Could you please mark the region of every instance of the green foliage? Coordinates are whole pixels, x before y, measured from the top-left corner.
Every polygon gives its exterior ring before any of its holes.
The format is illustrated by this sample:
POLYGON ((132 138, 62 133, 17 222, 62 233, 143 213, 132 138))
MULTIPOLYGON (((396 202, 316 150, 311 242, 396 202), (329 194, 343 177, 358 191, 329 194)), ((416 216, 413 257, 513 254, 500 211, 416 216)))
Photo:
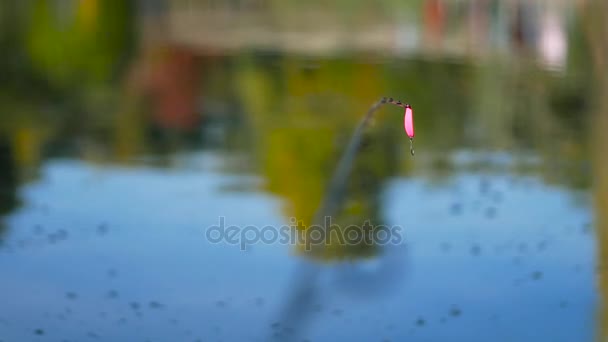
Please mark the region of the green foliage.
POLYGON ((28 21, 29 26, 25 37, 28 54, 35 69, 45 77, 53 85, 64 88, 84 84, 98 84, 112 79, 120 63, 126 56, 128 44, 132 42, 129 2, 120 0, 94 1, 80 1, 74 7, 60 8, 60 3, 38 0, 31 5, 28 21))

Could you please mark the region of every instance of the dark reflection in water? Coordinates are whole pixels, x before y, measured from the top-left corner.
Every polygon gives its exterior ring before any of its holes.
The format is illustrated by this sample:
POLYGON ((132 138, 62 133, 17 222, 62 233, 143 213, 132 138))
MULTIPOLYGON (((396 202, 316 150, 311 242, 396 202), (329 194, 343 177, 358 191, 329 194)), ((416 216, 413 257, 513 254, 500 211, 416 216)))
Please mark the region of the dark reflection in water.
POLYGON ((10 142, 5 140, 0 142, 0 155, 2 159, 0 159, 1 170, 0 181, 2 192, 1 191, 2 201, 2 207, 0 207, 0 213, 3 214, 9 213, 17 206, 16 193, 17 182, 14 165, 13 157, 11 149, 10 142))
POLYGON ((378 3, 278 4, 259 0, 222 2, 6 1, 0 4, 0 265, 0 341, 59 340, 294 340, 447 340, 586 341, 606 339, 606 225, 603 215, 606 202, 606 74, 606 5, 598 1, 579 2, 423 1, 405 4, 382 1, 378 3), (400 110, 384 106, 364 134, 331 221, 342 228, 363 222, 404 228, 400 245, 331 244, 306 252, 304 244, 256 243, 240 250, 238 245, 208 242, 204 232, 224 218, 228 226, 281 226, 297 220, 308 230, 357 123, 370 105, 384 95, 411 102, 416 114, 416 156, 411 157, 400 110))
MULTIPOLYGON (((18 204, 16 196, 17 189, 17 181, 13 164, 13 158, 11 150, 10 142, 0 140, 0 215, 4 215, 11 212, 18 204)), ((3 243, 3 235, 5 228, 4 224, 0 221, 0 247, 3 243)))

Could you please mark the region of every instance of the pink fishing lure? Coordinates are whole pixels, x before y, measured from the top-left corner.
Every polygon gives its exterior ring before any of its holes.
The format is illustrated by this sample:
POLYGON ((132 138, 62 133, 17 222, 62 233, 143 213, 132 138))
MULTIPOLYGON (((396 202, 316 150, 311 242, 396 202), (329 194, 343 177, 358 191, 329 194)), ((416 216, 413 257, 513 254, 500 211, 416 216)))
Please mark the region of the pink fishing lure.
POLYGON ((410 105, 406 103, 405 107, 404 122, 404 128, 406 133, 410 139, 414 137, 414 126, 413 115, 413 111, 410 105))
POLYGON ((413 148, 414 129, 413 114, 413 110, 409 104, 405 104, 400 101, 397 101, 392 98, 387 98, 382 98, 382 103, 389 103, 400 107, 405 108, 404 119, 404 129, 409 138, 410 146, 410 152, 412 156, 415 154, 414 147, 413 148))

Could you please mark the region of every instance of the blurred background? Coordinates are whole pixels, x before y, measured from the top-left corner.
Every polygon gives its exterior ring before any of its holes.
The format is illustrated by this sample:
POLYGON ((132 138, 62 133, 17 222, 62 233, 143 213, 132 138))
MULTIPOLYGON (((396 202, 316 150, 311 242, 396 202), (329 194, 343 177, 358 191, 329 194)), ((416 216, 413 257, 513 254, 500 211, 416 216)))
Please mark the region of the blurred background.
POLYGON ((472 0, 366 1, 224 0, 126 1, 118 0, 5 0, 0 3, 0 341, 405 341, 608 341, 608 218, 608 3, 601 0, 472 0), (235 246, 207 242, 204 231, 224 217, 228 225, 282 226, 297 220, 309 225, 354 129, 370 105, 385 95, 410 103, 416 112, 416 157, 410 156, 400 108, 385 106, 379 111, 354 160, 345 196, 333 218, 340 225, 371 223, 402 226, 403 244, 387 246, 331 246, 305 254, 300 246, 254 244, 244 251, 235 246))

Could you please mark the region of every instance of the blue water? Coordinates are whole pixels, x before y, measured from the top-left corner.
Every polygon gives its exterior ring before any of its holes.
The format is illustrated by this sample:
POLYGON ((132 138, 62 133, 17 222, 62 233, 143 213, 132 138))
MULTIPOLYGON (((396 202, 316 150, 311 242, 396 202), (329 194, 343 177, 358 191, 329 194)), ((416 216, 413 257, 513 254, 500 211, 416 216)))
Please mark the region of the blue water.
POLYGON ((6 218, 8 232, 0 249, 0 341, 52 340, 161 341, 311 340, 414 341, 589 341, 594 339, 598 296, 594 287, 595 242, 589 227, 592 215, 587 195, 548 184, 533 176, 518 176, 501 170, 469 172, 459 165, 448 179, 436 183, 422 167, 409 176, 395 176, 384 183, 379 200, 384 223, 402 227, 403 244, 384 247, 380 255, 358 261, 317 263, 299 256, 292 245, 255 244, 242 251, 237 245, 208 243, 204 232, 224 216, 231 225, 285 225, 290 221, 281 213, 282 199, 264 192, 262 178, 254 174, 222 172, 227 157, 220 153, 203 151, 177 155, 174 168, 161 169, 141 163, 130 167, 100 166, 71 159, 51 159, 42 167, 40 179, 20 188, 22 207, 6 218))

